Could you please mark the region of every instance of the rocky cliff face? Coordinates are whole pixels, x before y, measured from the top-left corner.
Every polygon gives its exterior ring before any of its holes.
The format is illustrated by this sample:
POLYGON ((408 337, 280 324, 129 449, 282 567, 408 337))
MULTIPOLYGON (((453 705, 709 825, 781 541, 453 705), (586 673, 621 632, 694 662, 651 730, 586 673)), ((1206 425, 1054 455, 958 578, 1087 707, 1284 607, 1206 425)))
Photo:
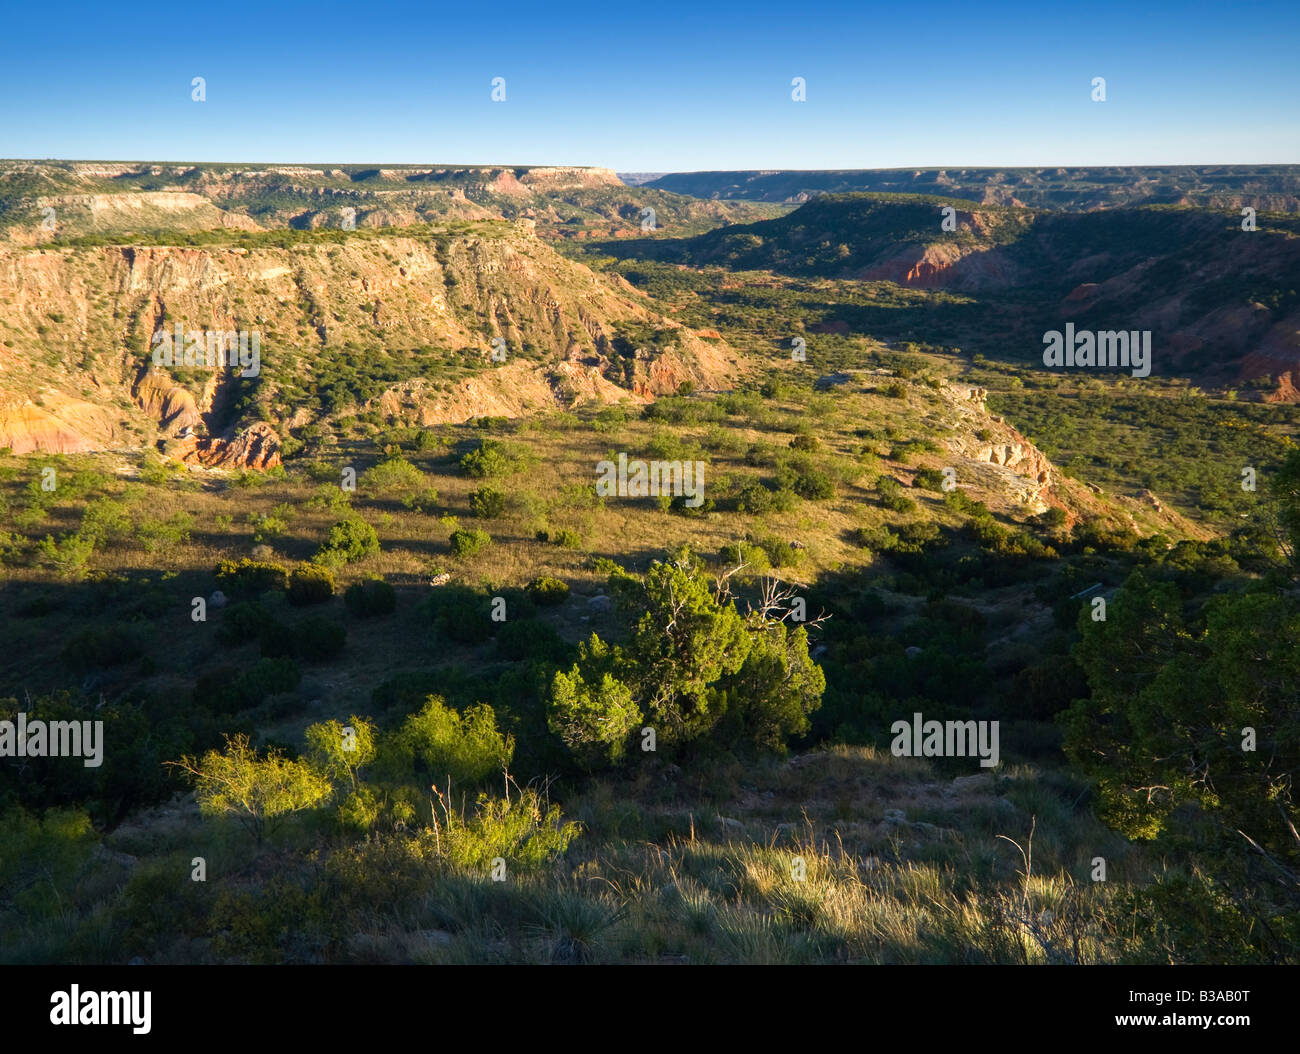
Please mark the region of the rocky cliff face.
POLYGON ((360 235, 337 242, 290 244, 280 248, 127 246, 72 249, 0 248, 0 440, 17 449, 87 450, 155 435, 176 440, 187 429, 221 438, 192 448, 201 463, 267 463, 271 443, 264 435, 251 445, 229 446, 231 428, 263 423, 274 433, 302 422, 303 397, 324 371, 387 377, 365 400, 424 424, 592 399, 653 398, 688 380, 702 388, 722 387, 735 372, 736 357, 721 341, 704 339, 650 309, 645 298, 614 287, 536 239, 527 225, 497 222, 461 234, 419 238, 360 235), (152 364, 152 335, 180 324, 183 330, 258 333, 261 366, 255 379, 241 378, 239 369, 161 368, 152 364), (643 344, 646 331, 658 334, 645 358, 623 358, 618 348, 643 344), (505 363, 490 360, 494 337, 504 340, 505 363))
MULTIPOLYGON (((68 454, 110 449, 132 442, 119 425, 117 416, 108 408, 47 389, 33 399, 10 395, 0 396, 0 448, 7 447, 17 454, 39 451, 68 454)), ((5 375, 0 370, 0 384, 5 375)))
POLYGON ((1013 516, 1041 513, 1052 507, 1063 509, 1070 527, 1081 517, 1146 534, 1161 530, 1173 537, 1208 538, 1213 533, 1164 506, 1149 490, 1132 495, 1102 495, 1100 491, 1062 474, 1042 451, 1002 417, 990 414, 985 404, 986 389, 948 384, 941 389, 955 433, 947 439, 947 465, 955 469, 959 485, 991 508, 1013 516))
POLYGON ((1051 463, 1034 444, 1003 419, 989 414, 985 404, 986 389, 947 384, 941 391, 952 410, 957 430, 946 442, 950 453, 968 465, 957 468, 959 479, 983 478, 987 483, 1011 496, 1035 514, 1061 502, 1052 490, 1058 481, 1051 463))
POLYGON ((267 469, 280 464, 281 440, 273 428, 262 421, 228 438, 210 438, 178 440, 176 447, 169 447, 167 452, 185 462, 198 464, 210 468, 240 468, 267 469))
POLYGON ((716 171, 666 174, 649 185, 702 198, 800 202, 824 193, 864 191, 920 194, 941 194, 990 204, 1025 205, 1035 208, 1088 210, 1147 204, 1191 204, 1207 208, 1239 210, 1245 204, 1262 211, 1296 212, 1300 207, 1300 165, 1216 166, 1113 166, 1096 168, 930 169, 716 171))
POLYGON ((890 259, 863 270, 854 276, 865 281, 889 281, 911 288, 969 290, 1006 287, 1016 282, 1019 269, 1001 250, 982 245, 965 245, 953 243, 908 246, 890 259))

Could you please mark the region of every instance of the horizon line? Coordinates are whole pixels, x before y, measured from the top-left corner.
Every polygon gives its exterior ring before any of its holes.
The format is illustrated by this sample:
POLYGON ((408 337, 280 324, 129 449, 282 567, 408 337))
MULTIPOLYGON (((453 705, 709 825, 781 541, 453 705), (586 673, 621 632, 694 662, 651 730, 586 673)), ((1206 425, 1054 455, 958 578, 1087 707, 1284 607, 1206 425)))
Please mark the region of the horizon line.
POLYGON ((1032 164, 958 163, 857 166, 791 167, 764 165, 730 168, 659 168, 555 162, 378 161, 210 160, 169 160, 129 158, 2 157, 0 163, 126 164, 143 165, 233 165, 322 168, 371 167, 410 168, 421 167, 468 168, 564 168, 661 175, 738 172, 789 173, 903 171, 939 171, 981 169, 1032 170, 1056 168, 1093 169, 1177 168, 1196 169, 1219 167, 1255 168, 1278 167, 1300 168, 1300 161, 1128 162, 1097 163, 1047 162, 1032 164))

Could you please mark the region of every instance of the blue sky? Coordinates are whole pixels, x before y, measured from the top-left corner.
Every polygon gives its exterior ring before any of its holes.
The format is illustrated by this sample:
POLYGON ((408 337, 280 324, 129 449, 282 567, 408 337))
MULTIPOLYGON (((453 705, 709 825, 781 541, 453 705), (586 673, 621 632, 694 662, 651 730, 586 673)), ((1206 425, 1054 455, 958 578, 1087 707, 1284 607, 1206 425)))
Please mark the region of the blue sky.
POLYGON ((622 171, 1016 165, 1300 163, 1300 3, 1114 3, 1100 4, 840 3, 590 4, 454 3, 166 4, 145 0, 127 5, 64 3, 9 11, 0 45, 0 156, 122 160, 555 164, 605 165, 622 171), (806 78, 807 102, 791 101, 791 80, 806 78), (207 101, 191 101, 191 80, 205 77, 207 101), (1091 81, 1106 77, 1106 102, 1091 101, 1091 81), (491 102, 491 81, 505 77, 506 102, 491 102))

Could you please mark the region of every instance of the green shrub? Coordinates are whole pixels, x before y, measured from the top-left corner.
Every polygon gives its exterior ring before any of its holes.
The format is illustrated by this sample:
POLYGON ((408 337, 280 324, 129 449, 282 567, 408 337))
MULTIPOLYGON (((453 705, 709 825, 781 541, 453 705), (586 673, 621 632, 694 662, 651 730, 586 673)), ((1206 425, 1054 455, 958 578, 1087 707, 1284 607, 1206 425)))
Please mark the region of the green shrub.
POLYGON ((372 617, 392 613, 396 607, 396 594, 392 586, 381 578, 372 578, 349 587, 344 595, 344 601, 350 613, 357 617, 372 617))
MULTIPOLYGON (((306 502, 307 507, 313 509, 324 509, 339 512, 349 509, 351 496, 349 492, 343 490, 336 484, 324 484, 316 488, 312 495, 306 502)), ((331 471, 330 466, 324 466, 331 471)))
POLYGON ((558 605, 566 600, 570 592, 570 588, 566 582, 550 576, 539 576, 531 581, 526 588, 527 594, 538 604, 544 606, 558 605))
POLYGON ((604 433, 616 432, 626 424, 628 419, 626 412, 622 408, 615 406, 606 406, 597 413, 593 420, 593 427, 597 432, 604 433))
POLYGON ((858 527, 851 530, 848 535, 850 542, 861 548, 872 550, 885 550, 889 547, 882 543, 886 536, 890 536, 890 532, 885 528, 858 527))
POLYGON ((495 638, 497 654, 500 658, 515 662, 524 660, 560 664, 571 659, 573 647, 565 642, 548 623, 535 619, 512 619, 500 625, 495 638))
POLYGON ((460 643, 473 644, 481 643, 491 637, 500 624, 493 621, 490 616, 490 597, 466 590, 448 595, 439 603, 436 623, 441 633, 460 643))
MULTIPOLYGON (((688 516, 702 516, 711 512, 715 507, 715 501, 711 498, 706 498, 697 505, 691 503, 686 495, 678 495, 668 500, 668 508, 673 514, 688 516)), ((661 496, 660 501, 664 502, 664 496, 661 496)))
POLYGON ((826 500, 835 496, 834 482, 828 474, 819 470, 809 470, 800 473, 796 476, 792 488, 797 495, 808 500, 826 500))
POLYGON ((401 500, 401 505, 410 510, 425 513, 432 513, 437 508, 438 498, 438 491, 430 486, 418 491, 404 495, 401 500))
POLYGON ((374 527, 359 517, 353 516, 335 523, 331 528, 324 543, 314 559, 315 562, 334 567, 360 560, 379 551, 380 545, 374 527))
POLYGON ((216 636, 220 642, 229 646, 234 646, 259 639, 275 621, 270 611, 255 601, 241 601, 229 606, 224 610, 221 623, 216 632, 216 636))
POLYGON ((240 680, 244 672, 241 668, 229 664, 208 670, 199 677, 192 692, 192 702, 194 706, 207 710, 217 716, 232 714, 244 709, 248 705, 240 691, 240 680))
POLYGON ((458 868, 481 873, 498 857, 507 860, 510 866, 526 872, 539 869, 563 853, 580 832, 580 824, 563 820, 561 809, 547 800, 534 788, 526 787, 520 794, 509 799, 484 797, 479 800, 475 813, 468 821, 453 812, 445 834, 446 855, 458 868))
POLYGON ((88 627, 72 635, 68 640, 62 652, 63 662, 77 672, 86 672, 90 670, 115 666, 139 658, 143 652, 132 627, 116 623, 107 625, 88 627))
POLYGON ((1033 521, 1037 526, 1048 529, 1062 528, 1068 520, 1068 515, 1064 509, 1055 506, 1049 508, 1042 513, 1034 517, 1033 521))
POLYGON ((346 628, 339 623, 329 619, 318 617, 313 617, 305 620, 293 629, 293 647, 295 656, 306 661, 315 662, 327 661, 340 653, 346 643, 346 628))
POLYGON ((777 480, 782 488, 791 490, 800 497, 810 500, 823 500, 833 497, 835 492, 834 483, 829 475, 815 466, 808 454, 796 454, 780 466, 777 473, 777 480))
POLYGON ((424 474, 415 466, 400 456, 390 457, 362 473, 359 481, 365 489, 387 494, 399 494, 423 488, 425 483, 424 474))
POLYGON ((608 673, 586 679, 577 663, 568 672, 556 671, 547 700, 547 718, 550 731, 559 736, 578 762, 588 769, 617 763, 625 753, 628 739, 643 720, 643 713, 636 703, 628 686, 608 673))
POLYGON ((239 687, 244 698, 251 700, 248 705, 255 705, 268 695, 291 691, 297 687, 301 680, 301 672, 297 664, 290 658, 262 658, 245 674, 240 678, 239 687))
POLYGON ((942 492, 942 487, 944 480, 943 474, 937 470, 929 468, 922 468, 915 473, 914 482, 915 486, 931 491, 942 492))
POLYGON ((176 512, 164 520, 145 519, 135 525, 135 535, 146 552, 156 552, 163 548, 182 545, 190 540, 190 533, 194 526, 194 518, 187 512, 176 512))
POLYGON ((943 498, 945 506, 959 513, 968 514, 973 514, 976 506, 982 504, 974 501, 959 488, 945 493, 943 498))
POLYGON ((258 635, 259 653, 264 657, 269 658, 292 657, 295 653, 295 629, 271 618, 262 628, 258 635))
POLYGON ((582 548, 583 542, 581 535, 577 530, 566 528, 550 533, 550 541, 563 548, 577 550, 582 548))
POLYGON ((461 558, 468 558, 483 550, 491 544, 491 537, 487 531, 475 528, 469 529, 459 528, 452 533, 449 541, 452 554, 461 558))
POLYGON ((245 669, 235 666, 223 666, 206 672, 198 679, 193 694, 193 703, 218 716, 233 714, 256 707, 269 695, 293 691, 301 680, 301 672, 293 658, 285 657, 262 657, 253 667, 245 669))
POLYGON ((746 542, 738 542, 723 545, 719 552, 719 558, 726 567, 734 567, 741 564, 745 565, 744 576, 761 575, 771 570, 771 563, 767 553, 761 546, 746 542))
POLYGON ((385 743, 388 767, 399 771, 418 772, 441 787, 449 777, 453 787, 467 788, 491 779, 499 780, 502 771, 514 756, 515 737, 502 734, 498 729, 493 709, 484 703, 470 706, 462 714, 447 705, 441 697, 431 695, 419 712, 408 716, 401 729, 385 743))
POLYGON ((94 540, 83 536, 79 533, 66 533, 56 542, 48 535, 36 546, 42 565, 51 568, 63 577, 79 579, 85 575, 89 559, 94 550, 94 540))
POLYGON ((885 508, 900 513, 910 512, 916 508, 915 502, 904 494, 902 486, 898 481, 888 476, 882 476, 877 480, 876 487, 877 491, 881 497, 881 501, 885 508))
POLYGON ((797 496, 787 488, 772 489, 756 479, 749 479, 742 484, 735 499, 736 508, 738 512, 760 515, 772 512, 787 512, 793 508, 797 500, 797 496))
POLYGON ((756 543, 766 555, 772 567, 791 567, 796 565, 802 558, 803 553, 788 542, 773 536, 766 536, 756 539, 756 543))
POLYGON ((493 519, 502 517, 506 510, 506 497, 504 493, 492 487, 481 487, 470 496, 469 503, 471 511, 476 517, 487 519, 493 519))
POLYGON ((235 596, 248 596, 271 590, 286 590, 288 586, 288 571, 282 564, 245 558, 237 562, 229 560, 221 561, 216 570, 216 577, 223 591, 235 596))
POLYGON ((253 540, 260 543, 281 535, 287 530, 288 524, 287 519, 273 514, 261 513, 251 513, 248 518, 248 522, 253 531, 253 540))
POLYGON ((288 591, 288 601, 295 606, 304 606, 326 602, 333 597, 335 588, 334 576, 327 568, 317 565, 306 564, 295 568, 290 577, 288 591))
MULTIPOLYGON (((184 756, 177 765, 193 777, 200 810, 204 816, 230 816, 244 824, 260 845, 269 828, 285 814, 313 807, 328 799, 332 785, 307 762, 287 759, 277 751, 270 749, 264 759, 259 759, 246 734, 227 737, 227 751, 209 751, 201 760, 184 756)), ((273 880, 268 899, 285 913, 266 934, 285 932, 287 917, 302 918, 305 898, 300 889, 286 883, 281 893, 273 880)), ((232 924, 215 920, 220 909, 221 900, 213 915, 217 932, 235 941, 248 936, 247 923, 232 924)))
POLYGON ((484 478, 508 474, 513 468, 512 460, 501 443, 490 440, 481 440, 478 447, 466 453, 460 460, 460 466, 463 473, 472 478, 484 478))
POLYGON ((78 533, 83 537, 97 543, 120 540, 130 534, 131 524, 125 504, 108 498, 99 498, 88 504, 83 512, 81 526, 78 533))

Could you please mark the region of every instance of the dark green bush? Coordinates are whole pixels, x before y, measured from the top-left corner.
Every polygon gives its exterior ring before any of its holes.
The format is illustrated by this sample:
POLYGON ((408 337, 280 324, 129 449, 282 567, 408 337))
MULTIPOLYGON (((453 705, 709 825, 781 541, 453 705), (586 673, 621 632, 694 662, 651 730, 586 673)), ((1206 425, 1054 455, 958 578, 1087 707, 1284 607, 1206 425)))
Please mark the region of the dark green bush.
POLYGON ((450 547, 452 554, 458 557, 465 558, 472 556, 481 551, 491 544, 491 538, 488 532, 480 529, 469 529, 459 528, 450 535, 450 547))
POLYGON ((485 486, 477 490, 470 496, 469 503, 471 511, 476 517, 487 519, 493 519, 501 517, 506 512, 506 497, 504 493, 494 488, 485 486))
POLYGON ((383 580, 377 578, 354 584, 345 591, 344 601, 350 613, 357 617, 372 617, 392 613, 396 606, 396 594, 392 586, 383 580))
POLYGON ((217 639, 228 646, 235 646, 260 638, 266 629, 274 623, 274 618, 269 610, 256 601, 242 601, 231 605, 224 610, 221 623, 216 632, 217 639))
POLYGON ((293 644, 295 656, 306 661, 315 662, 326 661, 341 653, 346 641, 346 629, 342 624, 326 618, 314 617, 305 620, 293 630, 293 644))
POLYGON ((325 542, 315 558, 316 562, 332 567, 360 560, 379 551, 379 540, 373 526, 356 516, 336 522, 331 528, 325 542))
POLYGON ((739 542, 723 545, 719 552, 719 559, 726 567, 734 567, 744 563, 747 574, 756 575, 768 572, 771 568, 770 560, 765 550, 759 546, 748 542, 739 542))
POLYGON ((491 604, 490 598, 471 593, 450 597, 441 604, 437 624, 440 631, 451 639, 461 643, 474 644, 487 640, 501 624, 493 622, 490 616, 491 604))
POLYGON ((258 705, 269 695, 292 691, 301 679, 301 671, 291 657, 263 657, 252 667, 223 666, 207 672, 199 678, 193 693, 193 702, 218 716, 233 714, 258 705))
POLYGON ((807 500, 826 500, 835 496, 834 482, 829 475, 819 470, 810 470, 797 475, 792 488, 796 494, 807 500))
POLYGON ((221 560, 216 571, 216 577, 223 591, 235 596, 249 596, 269 590, 286 590, 288 586, 288 570, 282 565, 274 562, 253 560, 245 558, 237 562, 230 560, 221 560))
POLYGON ((715 508, 715 501, 711 498, 706 498, 698 505, 688 504, 688 499, 686 495, 679 495, 672 498, 668 509, 675 514, 687 516, 702 516, 707 514, 715 508))
POLYGON ((772 567, 788 567, 796 565, 802 559, 802 553, 790 543, 774 536, 766 536, 756 539, 756 544, 766 555, 772 567))
POLYGON ((317 565, 302 565, 293 571, 289 579, 288 601, 295 606, 304 606, 326 602, 333 597, 335 586, 333 575, 327 568, 317 565))
POLYGON ((541 576, 532 580, 526 588, 528 594, 538 605, 551 606, 561 604, 569 596, 570 588, 566 582, 550 576, 541 576))
POLYGON ((486 439, 480 441, 478 446, 465 454, 460 461, 460 466, 463 473, 472 478, 484 478, 507 474, 513 467, 513 460, 501 442, 486 439))
POLYGON ((292 657, 296 650, 296 641, 294 628, 273 620, 264 626, 258 636, 260 654, 267 658, 292 657))
POLYGON ((929 468, 923 468, 917 471, 914 480, 914 485, 927 490, 941 492, 944 479, 943 474, 937 470, 929 468))
POLYGON ((1069 518, 1065 510, 1059 507, 1050 507, 1042 513, 1034 517, 1033 521, 1037 526, 1048 529, 1063 527, 1069 518))
POLYGON ((128 625, 114 624, 88 627, 72 635, 68 640, 62 652, 63 662, 77 672, 84 673, 94 669, 111 667, 139 658, 143 652, 134 632, 128 625))
POLYGON ((794 492, 786 488, 772 489, 756 479, 748 479, 741 485, 734 500, 738 512, 761 515, 772 512, 783 512, 790 511, 796 503, 797 497, 794 492))
POLYGON ((497 654, 502 658, 512 661, 532 660, 559 664, 570 660, 572 649, 546 622, 535 619, 518 619, 501 624, 496 635, 497 654))
POLYGON ((915 502, 904 494, 902 486, 897 480, 888 476, 882 476, 877 480, 876 487, 877 491, 881 498, 882 505, 889 510, 901 513, 910 512, 916 508, 915 502))
POLYGON ((567 528, 563 528, 550 533, 549 540, 560 547, 577 550, 582 547, 582 537, 578 531, 567 528))

